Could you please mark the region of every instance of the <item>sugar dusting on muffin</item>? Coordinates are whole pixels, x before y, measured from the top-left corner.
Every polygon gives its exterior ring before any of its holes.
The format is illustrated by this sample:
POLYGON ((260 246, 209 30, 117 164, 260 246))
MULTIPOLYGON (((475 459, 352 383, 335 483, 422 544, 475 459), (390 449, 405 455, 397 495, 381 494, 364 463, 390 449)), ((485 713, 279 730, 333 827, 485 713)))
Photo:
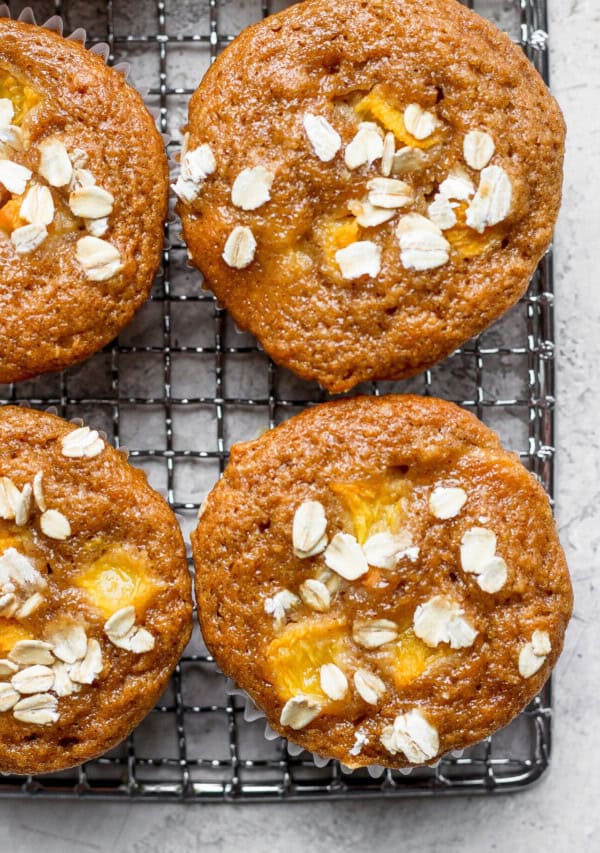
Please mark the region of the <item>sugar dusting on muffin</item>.
POLYGON ((466 747, 506 724, 532 699, 558 656, 571 607, 570 580, 544 492, 518 461, 501 447, 496 436, 469 414, 441 400, 393 396, 351 399, 314 407, 256 440, 234 448, 225 474, 208 498, 197 530, 192 534, 200 621, 205 641, 221 669, 247 691, 276 731, 319 755, 334 757, 351 766, 431 763, 450 750, 466 747))
MULTIPOLYGON (((87 637, 84 624, 78 623, 75 616, 70 614, 46 627, 40 637, 28 634, 26 639, 18 639, 0 662, 0 679, 9 677, 11 681, 0 681, 0 712, 12 711, 15 720, 34 725, 52 725, 60 720, 60 699, 79 692, 83 685, 93 685, 105 666, 101 645, 95 638, 87 637)), ((0 619, 14 620, 26 630, 25 622, 38 610, 46 605, 48 592, 46 578, 38 570, 34 561, 12 545, 0 553, 0 619)), ((0 518, 23 528, 33 523, 32 515, 39 514, 39 527, 42 534, 51 539, 64 541, 72 535, 70 522, 63 513, 49 506, 43 483, 43 473, 39 471, 31 483, 27 483, 20 489, 6 476, 0 478, 0 518)), ((137 655, 154 649, 155 639, 147 629, 136 623, 135 607, 130 605, 115 611, 104 624, 104 634, 113 645, 137 655)), ((66 433, 61 440, 61 454, 73 460, 92 459, 103 453, 106 444, 98 432, 84 426, 66 433)))
MULTIPOLYGON (((65 227, 63 208, 68 207, 74 220, 69 225, 69 230, 86 230, 93 236, 79 238, 75 248, 76 256, 86 277, 93 281, 105 281, 116 275, 123 268, 119 250, 107 240, 99 239, 110 227, 109 218, 113 210, 114 198, 112 194, 98 185, 92 172, 84 167, 87 162, 87 154, 79 148, 69 152, 59 136, 48 136, 36 145, 38 164, 37 170, 33 171, 19 162, 26 152, 30 157, 32 152, 27 149, 20 125, 13 124, 17 116, 13 100, 0 97, 0 142, 4 142, 0 167, 0 186, 7 195, 0 210, 0 225, 9 235, 15 253, 19 256, 29 255, 41 246, 49 235, 48 227, 57 234, 65 227)), ((24 119, 24 112, 20 111, 19 122, 24 119)))
MULTIPOLYGON (((362 546, 351 533, 336 533, 327 547, 327 523, 324 507, 317 501, 309 500, 301 503, 294 513, 292 544, 296 556, 317 558, 322 551, 324 564, 347 582, 356 581, 374 568, 393 569, 404 559, 416 559, 420 553, 407 534, 400 535, 382 529, 368 537, 362 546), (311 550, 319 542, 320 550, 311 550)), ((410 629, 417 638, 431 648, 442 646, 455 650, 470 648, 479 634, 458 601, 442 595, 435 595, 416 606, 410 629)), ((355 653, 320 666, 320 686, 325 698, 337 703, 345 698, 352 685, 357 694, 365 703, 376 706, 389 689, 388 684, 365 665, 370 665, 355 653)), ((418 707, 396 717, 393 724, 382 729, 380 741, 391 755, 402 754, 411 762, 431 761, 438 755, 439 739, 436 728, 418 707)), ((489 593, 498 592, 507 581, 507 568, 503 559, 496 554, 497 537, 490 529, 470 528, 463 535, 459 553, 454 557, 465 572, 476 575, 479 586, 489 593)), ((368 652, 401 642, 406 630, 387 618, 374 618, 367 620, 356 620, 348 629, 355 645, 368 652)), ((317 697, 299 693, 287 700, 280 717, 280 723, 297 730, 307 725, 320 714, 333 709, 317 697)), ((468 493, 461 487, 436 484, 430 492, 428 501, 429 511, 438 520, 447 521, 458 517, 468 499, 468 493)), ((515 665, 523 678, 531 677, 542 666, 550 649, 548 632, 535 631, 533 640, 523 646, 515 665)), ((318 578, 305 580, 300 590, 301 597, 310 610, 324 613, 330 609, 334 598, 318 578), (301 594, 311 584, 311 595, 301 594)), ((293 599, 296 607, 299 602, 294 593, 287 589, 279 593, 293 599)), ((284 610, 277 621, 277 630, 285 623, 288 613, 284 610)), ((322 567, 316 558, 313 564, 318 575, 322 567)), ((292 619, 298 624, 302 617, 295 611, 292 619)), ((355 756, 360 754, 360 742, 351 752, 355 756)))
POLYGON ((192 606, 184 543, 176 521, 167 504, 151 490, 142 474, 129 466, 96 429, 70 424, 47 413, 7 406, 0 410, 0 711, 0 767, 4 772, 35 773, 64 769, 106 751, 127 735, 158 700, 190 634, 192 606))
MULTIPOLYGON (((298 559, 310 560, 314 576, 304 580, 296 590, 280 589, 275 595, 264 600, 265 613, 272 615, 277 639, 267 652, 277 668, 271 675, 276 686, 282 684, 277 670, 284 659, 289 666, 294 658, 288 649, 295 642, 311 642, 311 633, 319 637, 306 662, 313 673, 318 672, 318 683, 310 673, 283 676, 285 696, 291 684, 301 683, 303 689, 287 697, 280 714, 280 724, 297 731, 307 726, 322 713, 336 713, 336 704, 345 700, 351 690, 367 705, 379 706, 390 685, 372 670, 381 661, 368 659, 368 653, 394 645, 407 646, 409 657, 413 650, 405 641, 409 632, 431 649, 461 650, 472 647, 479 633, 460 601, 444 595, 434 595, 416 606, 409 626, 402 626, 387 618, 356 619, 351 625, 332 623, 333 641, 329 643, 312 619, 312 613, 327 613, 335 603, 335 595, 347 595, 348 585, 379 569, 394 570, 405 560, 416 561, 420 552, 407 531, 394 532, 377 522, 377 493, 373 493, 368 508, 354 508, 358 515, 365 509, 375 530, 361 544, 353 533, 337 532, 329 539, 326 511, 322 503, 311 499, 304 500, 296 508, 293 517, 290 545, 298 559), (327 569, 337 575, 338 581, 331 591, 322 580, 327 569), (292 623, 293 642, 285 640, 285 625, 292 623), (320 688, 317 695, 305 692, 311 683, 320 688), (297 629, 308 619, 306 632, 297 629), (355 646, 350 649, 349 636, 355 646), (321 664, 330 654, 333 658, 321 664)), ((474 575, 481 589, 491 594, 498 592, 508 582, 508 570, 504 559, 496 554, 498 536, 489 528, 471 527, 463 535, 454 561, 468 575, 474 575)), ((394 723, 381 730, 381 742, 391 755, 402 754, 411 762, 425 762, 435 758, 439 748, 439 737, 434 725, 418 707, 395 718, 394 723)), ((429 490, 427 503, 430 514, 439 521, 449 521, 458 517, 468 500, 468 492, 460 486, 437 483, 429 490)), ((549 634, 538 630, 531 641, 524 644, 514 665, 523 678, 529 678, 542 667, 550 650, 549 634)), ((351 754, 358 757, 361 745, 360 738, 351 754)), ((378 587, 384 588, 388 585, 384 574, 378 587)), ((301 655, 295 662, 302 664, 301 655)))
MULTIPOLYGON (((422 149, 443 143, 442 120, 433 112, 415 103, 408 104, 403 112, 392 108, 376 86, 353 107, 357 116, 368 115, 370 120, 360 121, 355 135, 344 147, 341 136, 326 117, 307 112, 303 115, 302 126, 310 153, 324 163, 332 163, 339 152, 350 171, 360 170, 359 183, 364 183, 365 172, 380 170, 381 176, 368 179, 366 196, 348 201, 348 209, 360 227, 371 230, 395 218, 396 212, 402 209, 405 214, 398 217, 396 232, 402 264, 406 270, 425 271, 449 263, 453 249, 461 257, 473 257, 497 242, 497 232, 489 231, 507 219, 511 211, 512 185, 510 177, 502 166, 490 163, 496 151, 494 140, 485 130, 473 129, 464 134, 463 158, 433 190, 426 217, 417 212, 417 197, 412 184, 391 175, 409 175, 428 164, 422 149), (479 174, 479 182, 476 188, 466 167, 479 174)), ((209 175, 218 176, 218 167, 210 145, 205 142, 190 152, 186 133, 181 156, 181 173, 173 187, 181 201, 191 205, 200 194, 209 175), (195 158, 205 163, 193 176, 190 164, 195 158)), ((256 211, 270 200, 272 191, 277 193, 276 174, 260 164, 238 173, 231 189, 232 204, 244 211, 256 211)), ((373 240, 357 239, 335 251, 335 261, 343 279, 376 278, 382 266, 381 249, 373 240)), ((237 225, 229 235, 222 256, 228 267, 245 270, 256 257, 257 244, 251 227, 237 225)))
POLYGON ((444 359, 518 301, 549 242, 560 200, 564 126, 559 110, 536 70, 508 36, 461 4, 438 0, 391 0, 387 4, 340 0, 334 6, 321 0, 306 0, 246 29, 221 53, 193 93, 175 193, 191 262, 203 273, 203 287, 212 291, 240 328, 251 332, 274 361, 334 393, 345 392, 362 381, 405 379, 444 359), (188 158, 210 150, 211 172, 190 183, 188 158))
POLYGON ((77 39, 64 38, 57 31, 7 17, 0 19, 2 54, 0 65, 0 232, 2 277, 7 286, 0 323, 0 381, 7 383, 64 368, 96 352, 115 337, 147 297, 162 255, 164 221, 168 205, 168 166, 163 140, 139 93, 127 83, 126 77, 77 39))

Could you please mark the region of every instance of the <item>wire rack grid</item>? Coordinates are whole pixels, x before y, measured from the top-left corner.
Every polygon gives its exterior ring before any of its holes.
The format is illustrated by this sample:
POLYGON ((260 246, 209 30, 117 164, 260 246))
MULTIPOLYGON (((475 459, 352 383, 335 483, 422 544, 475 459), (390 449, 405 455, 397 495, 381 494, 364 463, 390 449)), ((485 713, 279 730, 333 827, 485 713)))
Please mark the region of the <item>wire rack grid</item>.
MULTIPOLYGON (((250 335, 239 333, 211 294, 201 291, 199 274, 189 268, 177 221, 168 222, 162 264, 149 301, 117 341, 82 365, 31 381, 0 387, 0 402, 54 408, 66 418, 80 417, 104 430, 117 447, 130 447, 130 461, 146 470, 150 483, 163 493, 178 515, 186 535, 193 529, 199 504, 224 469, 232 442, 248 439, 328 395, 272 364, 250 335)), ((35 777, 0 776, 0 797, 21 796, 161 800, 192 802, 392 797, 504 792, 522 789, 538 779, 548 766, 551 744, 551 691, 550 684, 509 727, 459 756, 443 758, 436 768, 419 769, 406 776, 393 770, 373 779, 365 769, 346 776, 336 762, 318 768, 306 752, 292 758, 282 740, 266 741, 263 720, 246 720, 243 701, 227 692, 225 682, 207 652, 196 624, 192 638, 160 703, 128 740, 104 756, 71 771, 35 777)), ((404 383, 372 383, 355 390, 362 393, 409 392, 446 397, 460 404, 498 431, 505 445, 515 450, 553 496, 554 369, 552 260, 550 251, 539 266, 526 296, 504 318, 441 364, 404 383)), ((170 153, 178 151, 189 97, 207 67, 242 27, 287 4, 273 0, 195 0, 97 3, 53 1, 33 4, 38 21, 59 13, 68 31, 85 26, 89 44, 107 42, 110 62, 132 62, 134 82, 147 90, 147 103, 158 108, 160 129, 171 136, 170 153)), ((547 81, 548 75, 546 0, 470 0, 465 4, 492 19, 518 42, 547 81)), ((10 6, 15 16, 22 7, 17 3, 10 6)))

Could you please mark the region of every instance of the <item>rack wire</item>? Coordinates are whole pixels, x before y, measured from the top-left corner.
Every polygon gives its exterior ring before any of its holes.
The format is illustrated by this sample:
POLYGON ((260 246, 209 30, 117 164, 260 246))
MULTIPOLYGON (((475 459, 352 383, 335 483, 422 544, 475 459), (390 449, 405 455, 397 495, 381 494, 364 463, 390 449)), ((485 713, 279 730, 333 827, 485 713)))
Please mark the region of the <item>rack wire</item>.
MULTIPOLYGON (((0 387, 0 402, 55 408, 66 418, 80 417, 104 430, 117 447, 129 446, 131 461, 146 470, 151 484, 164 494, 179 517, 186 537, 194 526, 199 504, 224 469, 231 443, 250 438, 328 395, 273 364, 250 335, 239 333, 211 294, 200 290, 200 275, 188 268, 177 222, 168 223, 161 267, 149 301, 117 341, 82 365, 31 381, 0 387)), ((551 691, 550 684, 510 726, 458 757, 444 757, 436 768, 413 771, 409 776, 390 770, 377 780, 363 770, 345 776, 336 761, 318 768, 309 755, 289 756, 283 740, 265 741, 263 721, 245 721, 242 700, 226 693, 225 680, 207 653, 197 627, 162 700, 126 742, 100 758, 71 771, 34 777, 0 776, 0 797, 28 796, 199 802, 389 797, 413 795, 490 794, 521 789, 539 779, 548 766, 551 747, 551 691)), ((370 383, 355 390, 362 393, 411 392, 452 398, 499 432, 504 444, 515 450, 553 496, 554 339, 552 255, 548 252, 533 278, 527 295, 501 320, 437 366, 410 381, 370 383)), ((242 27, 286 5, 285 0, 147 0, 132 5, 125 0, 94 4, 58 0, 33 4, 38 21, 58 12, 69 31, 84 25, 90 43, 107 42, 110 62, 131 61, 134 83, 148 89, 147 104, 158 108, 160 130, 171 135, 170 152, 178 150, 189 97, 207 67, 242 27)), ((514 38, 547 81, 548 75, 546 0, 467 0, 466 5, 491 18, 514 38)), ((16 15, 22 6, 15 2, 10 8, 16 15)))

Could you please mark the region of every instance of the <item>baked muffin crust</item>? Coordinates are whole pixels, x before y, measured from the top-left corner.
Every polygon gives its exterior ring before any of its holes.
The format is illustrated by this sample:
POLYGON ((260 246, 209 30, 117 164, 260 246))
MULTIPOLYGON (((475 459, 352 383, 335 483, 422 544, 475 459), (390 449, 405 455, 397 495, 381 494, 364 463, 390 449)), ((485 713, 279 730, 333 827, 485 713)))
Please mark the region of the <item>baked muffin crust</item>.
POLYGON ((550 239, 560 201, 564 130, 560 109, 521 50, 490 23, 453 0, 342 0, 333 6, 321 0, 307 0, 247 29, 218 57, 191 99, 181 178, 176 184, 185 237, 195 265, 240 327, 249 329, 277 362, 337 393, 365 380, 406 378, 443 358, 498 317, 521 296, 550 239))
POLYGON ((252 442, 234 446, 226 473, 208 497, 192 540, 200 623, 205 640, 222 671, 236 681, 265 712, 273 729, 317 754, 336 758, 350 766, 403 766, 434 761, 445 752, 472 745, 506 724, 540 691, 560 653, 573 602, 568 572, 545 492, 514 455, 504 450, 493 432, 456 405, 432 398, 390 396, 354 399, 318 405, 252 442))
POLYGON ((139 94, 127 83, 122 74, 107 67, 101 58, 77 43, 37 26, 4 18, 0 20, 0 383, 23 379, 48 370, 56 370, 87 357, 109 342, 129 320, 147 297, 160 259, 168 195, 168 169, 162 140, 139 94))
POLYGON ((50 414, 13 407, 0 408, 0 771, 25 774, 60 770, 92 758, 120 742, 152 708, 165 688, 191 632, 191 587, 181 532, 168 505, 149 486, 143 473, 135 469, 95 431, 74 426, 50 414))

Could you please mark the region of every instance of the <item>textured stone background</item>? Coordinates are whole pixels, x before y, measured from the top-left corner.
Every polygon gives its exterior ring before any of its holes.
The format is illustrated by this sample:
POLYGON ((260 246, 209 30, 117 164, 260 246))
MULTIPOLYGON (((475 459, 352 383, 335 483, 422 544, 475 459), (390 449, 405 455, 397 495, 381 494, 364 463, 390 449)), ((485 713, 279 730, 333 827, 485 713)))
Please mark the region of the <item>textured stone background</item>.
POLYGON ((600 417, 597 372, 600 356, 598 261, 600 202, 598 143, 600 139, 600 5, 597 0, 549 0, 551 19, 552 85, 565 113, 569 127, 564 206, 556 236, 557 339, 558 343, 558 445, 557 516, 572 570, 576 595, 575 615, 555 682, 556 726, 552 768, 540 785, 526 793, 502 798, 292 805, 187 807, 26 801, 0 802, 0 851, 29 853, 39 847, 46 853, 72 853, 90 850, 141 853, 188 851, 273 851, 325 853, 354 849, 432 853, 441 849, 468 853, 492 850, 526 853, 549 846, 560 852, 598 850, 600 783, 595 773, 600 742, 599 714, 600 648, 599 598, 594 580, 600 525, 598 422, 600 417))

